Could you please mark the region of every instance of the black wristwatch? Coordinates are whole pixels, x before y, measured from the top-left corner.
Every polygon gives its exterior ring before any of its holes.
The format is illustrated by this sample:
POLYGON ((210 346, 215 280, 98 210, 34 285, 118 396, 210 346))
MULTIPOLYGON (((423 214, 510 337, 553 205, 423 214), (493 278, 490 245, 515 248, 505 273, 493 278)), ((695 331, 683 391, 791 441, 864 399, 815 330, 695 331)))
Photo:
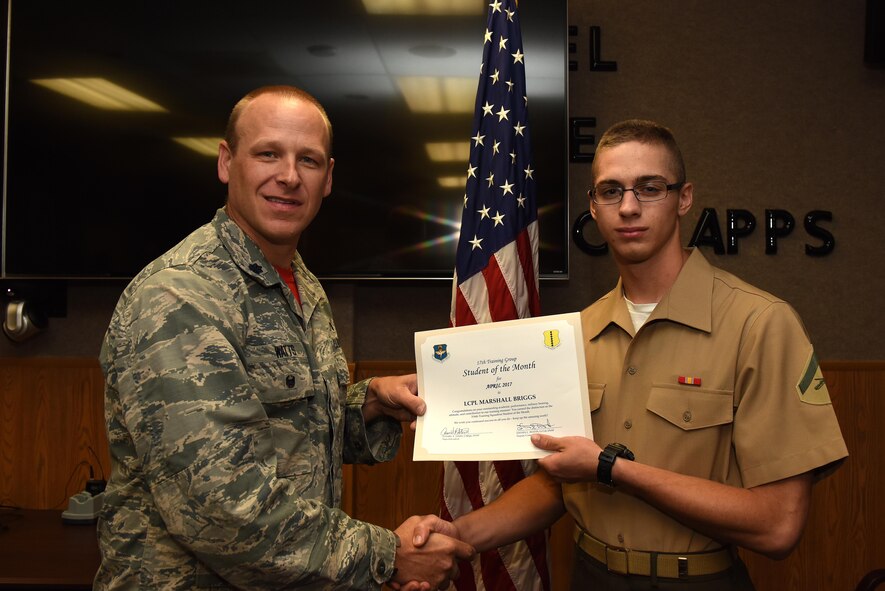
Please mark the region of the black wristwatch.
POLYGON ((620 457, 632 461, 635 459, 634 454, 627 447, 620 443, 610 443, 600 453, 598 458, 597 477, 597 481, 602 484, 610 487, 614 487, 614 483, 612 479, 612 470, 615 460, 620 457))

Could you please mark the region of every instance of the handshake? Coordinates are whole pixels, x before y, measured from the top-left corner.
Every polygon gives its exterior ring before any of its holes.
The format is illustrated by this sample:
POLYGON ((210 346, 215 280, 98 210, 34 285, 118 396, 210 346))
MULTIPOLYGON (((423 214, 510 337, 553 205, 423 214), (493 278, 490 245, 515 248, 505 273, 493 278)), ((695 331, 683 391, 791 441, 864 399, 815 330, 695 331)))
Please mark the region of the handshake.
POLYGON ((388 585, 399 591, 426 591, 436 589, 448 589, 451 580, 459 578, 458 561, 471 559, 475 553, 473 546, 462 541, 457 527, 452 523, 431 515, 410 517, 394 531, 398 538, 397 543, 394 574, 388 585))

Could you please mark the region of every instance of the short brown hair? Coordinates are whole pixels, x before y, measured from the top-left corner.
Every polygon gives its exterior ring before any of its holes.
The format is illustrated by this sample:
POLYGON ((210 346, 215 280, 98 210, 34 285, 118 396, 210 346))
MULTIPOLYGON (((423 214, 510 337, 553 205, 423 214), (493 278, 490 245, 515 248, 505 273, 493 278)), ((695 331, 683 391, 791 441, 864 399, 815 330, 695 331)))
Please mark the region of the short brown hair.
POLYGON ((330 158, 332 149, 332 127, 331 122, 321 103, 309 93, 297 87, 284 85, 264 86, 251 91, 238 101, 231 111, 226 128, 225 139, 230 149, 231 153, 235 153, 239 139, 236 128, 239 118, 246 107, 256 98, 262 95, 271 94, 286 98, 305 101, 313 105, 318 109, 324 120, 328 131, 328 143, 327 147, 330 158))
MULTIPOLYGON (((605 131, 596 146, 597 153, 605 149, 612 148, 628 142, 634 141, 646 144, 658 144, 663 146, 670 152, 673 169, 677 176, 676 181, 683 182, 687 179, 684 162, 681 152, 671 131, 667 128, 653 121, 638 119, 630 119, 615 124, 605 131)), ((591 170, 594 181, 597 173, 595 160, 591 170)))

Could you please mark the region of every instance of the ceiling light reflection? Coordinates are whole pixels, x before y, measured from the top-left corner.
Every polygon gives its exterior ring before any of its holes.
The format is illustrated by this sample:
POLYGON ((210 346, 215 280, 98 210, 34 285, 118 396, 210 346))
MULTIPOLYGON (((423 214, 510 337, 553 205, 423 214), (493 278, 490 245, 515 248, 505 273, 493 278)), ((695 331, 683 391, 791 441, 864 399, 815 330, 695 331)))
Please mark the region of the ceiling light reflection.
POLYGON ((176 142, 202 155, 214 157, 218 157, 218 147, 223 138, 217 137, 173 137, 172 139, 176 142))
POLYGON ((476 94, 476 78, 413 76, 402 76, 396 78, 396 82, 410 110, 416 113, 472 113, 476 94))
POLYGON ((165 108, 152 101, 114 83, 103 78, 52 78, 48 79, 32 79, 34 83, 69 97, 101 109, 131 111, 158 112, 168 112, 165 108))
POLYGON ((445 177, 438 177, 437 181, 439 185, 444 188, 459 189, 463 189, 466 185, 467 177, 461 176, 449 176, 445 177))
POLYGON ((465 161, 469 158, 470 152, 470 141, 462 142, 429 142, 425 144, 426 151, 431 161, 438 162, 456 162, 465 161))
POLYGON ((485 13, 486 8, 484 3, 473 0, 362 0, 367 14, 407 14, 418 15, 422 14, 431 15, 472 15, 485 13))

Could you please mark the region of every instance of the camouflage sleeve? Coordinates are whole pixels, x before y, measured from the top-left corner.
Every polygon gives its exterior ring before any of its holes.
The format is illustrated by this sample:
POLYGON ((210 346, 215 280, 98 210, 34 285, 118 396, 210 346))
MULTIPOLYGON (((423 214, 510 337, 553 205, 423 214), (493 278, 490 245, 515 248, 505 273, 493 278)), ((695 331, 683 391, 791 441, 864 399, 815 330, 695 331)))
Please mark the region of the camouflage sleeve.
MULTIPOLYGON (((352 519, 339 510, 302 496, 298 480, 277 478, 276 453, 267 414, 249 383, 237 349, 246 330, 239 304, 245 296, 229 285, 173 268, 157 274, 143 284, 127 319, 123 338, 114 344, 113 358, 125 421, 134 441, 139 465, 158 511, 173 538, 214 572, 238 588, 376 589, 392 575, 396 541, 391 531, 352 519)), ((164 548, 154 550, 162 557, 164 548)))
POLYGON ((362 407, 365 400, 368 385, 372 377, 349 386, 347 393, 346 421, 345 428, 344 463, 351 464, 370 464, 389 461, 394 458, 399 447, 402 435, 402 426, 397 420, 387 417, 378 418, 368 425, 363 421, 362 407))

